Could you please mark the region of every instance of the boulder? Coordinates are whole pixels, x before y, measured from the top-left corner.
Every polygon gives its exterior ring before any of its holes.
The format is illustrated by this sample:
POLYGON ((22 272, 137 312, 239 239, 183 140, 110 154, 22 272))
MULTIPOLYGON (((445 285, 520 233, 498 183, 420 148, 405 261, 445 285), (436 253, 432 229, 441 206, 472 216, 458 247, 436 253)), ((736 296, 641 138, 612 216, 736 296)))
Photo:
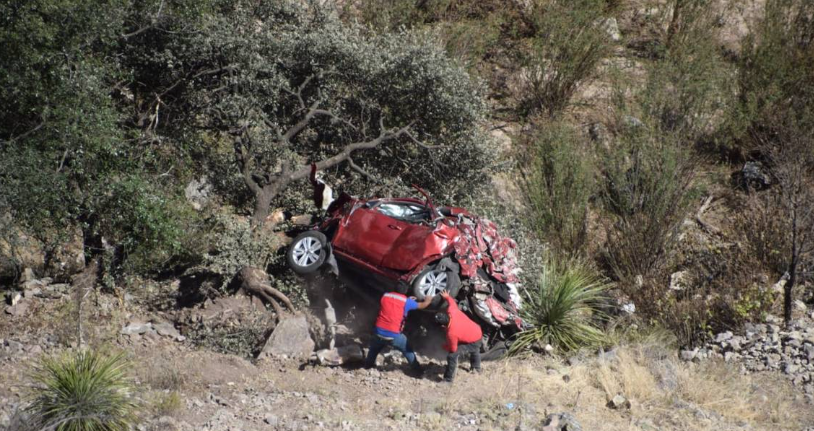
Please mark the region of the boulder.
POLYGON ((320 365, 327 366, 337 366, 357 362, 362 362, 364 359, 364 354, 361 347, 356 344, 349 345, 331 349, 323 349, 316 352, 317 361, 320 365))
POLYGON ((617 394, 608 402, 607 406, 615 410, 628 409, 632 406, 629 400, 621 394, 617 394))
POLYGON ((178 339, 181 335, 179 331, 171 324, 166 322, 162 322, 158 323, 154 323, 152 326, 153 328, 159 335, 169 337, 174 339, 178 339))
POLYGON ((209 201, 212 190, 212 186, 206 177, 202 177, 199 179, 194 179, 189 182, 184 191, 185 197, 195 210, 200 211, 209 201))
POLYGON ((582 431, 582 428, 575 418, 570 413, 558 413, 548 415, 541 424, 541 431, 582 431))
POLYGON ((148 322, 149 323, 135 322, 131 322, 121 330, 121 333, 126 335, 143 334, 147 332, 152 329, 152 324, 148 322))
POLYGON ((5 307, 5 313, 9 314, 15 317, 19 317, 24 315, 28 308, 27 302, 23 302, 21 301, 12 306, 5 307))
POLYGON ((315 344, 310 335, 308 323, 304 315, 297 315, 285 318, 278 323, 261 352, 259 357, 270 356, 284 356, 295 358, 309 358, 314 349, 315 344))

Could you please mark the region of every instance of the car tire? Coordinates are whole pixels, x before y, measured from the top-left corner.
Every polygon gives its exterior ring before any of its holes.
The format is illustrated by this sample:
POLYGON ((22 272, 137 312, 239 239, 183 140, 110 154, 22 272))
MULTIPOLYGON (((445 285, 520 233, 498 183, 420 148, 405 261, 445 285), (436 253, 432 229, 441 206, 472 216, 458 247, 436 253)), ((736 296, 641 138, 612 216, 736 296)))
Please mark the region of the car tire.
MULTIPOLYGON (((453 298, 457 296, 461 286, 460 276, 457 271, 448 268, 444 271, 437 271, 438 263, 429 265, 417 275, 413 281, 411 290, 413 295, 420 300, 423 299, 428 292, 440 299, 437 295, 442 291, 446 290, 453 298)), ((440 303, 438 300, 434 300, 432 305, 437 306, 436 301, 440 303)))
POLYGON ((302 233, 295 238, 292 242, 286 253, 286 259, 288 264, 295 273, 302 275, 309 274, 315 272, 324 264, 329 250, 327 238, 322 232, 310 230, 302 233))

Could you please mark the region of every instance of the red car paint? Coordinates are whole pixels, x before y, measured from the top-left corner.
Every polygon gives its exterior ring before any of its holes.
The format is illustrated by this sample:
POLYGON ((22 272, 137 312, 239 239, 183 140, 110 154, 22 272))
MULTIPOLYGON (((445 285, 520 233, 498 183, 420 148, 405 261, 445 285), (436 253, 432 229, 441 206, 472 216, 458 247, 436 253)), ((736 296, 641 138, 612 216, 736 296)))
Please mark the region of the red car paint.
POLYGON ((328 209, 328 217, 315 228, 324 232, 332 232, 331 241, 334 253, 339 257, 391 279, 409 282, 427 265, 451 255, 461 267, 461 275, 465 277, 475 277, 480 266, 499 283, 517 283, 517 267, 513 255, 516 245, 514 241, 499 235, 495 224, 488 220, 480 218, 459 207, 444 207, 438 212, 431 203, 412 198, 357 199, 343 193, 328 209), (425 211, 428 216, 419 222, 410 222, 393 218, 378 210, 385 204, 410 206, 425 211))

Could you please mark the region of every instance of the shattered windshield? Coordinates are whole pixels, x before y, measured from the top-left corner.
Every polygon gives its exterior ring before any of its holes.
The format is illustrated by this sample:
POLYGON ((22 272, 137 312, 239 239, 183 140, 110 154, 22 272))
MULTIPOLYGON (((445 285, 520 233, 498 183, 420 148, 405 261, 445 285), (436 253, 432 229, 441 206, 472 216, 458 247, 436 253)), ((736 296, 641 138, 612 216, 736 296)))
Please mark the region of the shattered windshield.
POLYGON ((376 208, 380 213, 396 219, 411 222, 420 222, 428 219, 429 211, 424 207, 420 205, 414 204, 385 202, 378 205, 376 208))

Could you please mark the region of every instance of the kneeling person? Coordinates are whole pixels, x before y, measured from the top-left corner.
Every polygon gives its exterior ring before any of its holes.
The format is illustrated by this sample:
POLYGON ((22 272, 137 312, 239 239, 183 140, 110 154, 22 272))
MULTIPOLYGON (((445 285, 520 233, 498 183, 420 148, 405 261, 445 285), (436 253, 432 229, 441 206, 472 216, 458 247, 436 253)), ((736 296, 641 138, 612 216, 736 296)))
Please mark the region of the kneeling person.
POLYGON ((449 352, 447 358, 447 366, 444 376, 444 381, 453 382, 457 368, 458 359, 461 354, 469 354, 470 363, 473 371, 480 372, 481 366, 480 350, 482 345, 482 328, 462 312, 455 301, 447 292, 440 293, 448 304, 447 313, 441 312, 435 314, 435 321, 446 328, 447 338, 444 348, 449 352))
POLYGON ((422 369, 411 346, 406 337, 402 332, 405 320, 409 311, 417 309, 423 309, 429 306, 433 298, 429 296, 418 302, 413 298, 397 292, 388 292, 381 297, 380 308, 376 323, 375 333, 371 341, 368 355, 365 362, 365 368, 372 368, 376 366, 376 359, 381 350, 388 346, 399 350, 404 356, 414 373, 419 375, 422 373, 422 369))

